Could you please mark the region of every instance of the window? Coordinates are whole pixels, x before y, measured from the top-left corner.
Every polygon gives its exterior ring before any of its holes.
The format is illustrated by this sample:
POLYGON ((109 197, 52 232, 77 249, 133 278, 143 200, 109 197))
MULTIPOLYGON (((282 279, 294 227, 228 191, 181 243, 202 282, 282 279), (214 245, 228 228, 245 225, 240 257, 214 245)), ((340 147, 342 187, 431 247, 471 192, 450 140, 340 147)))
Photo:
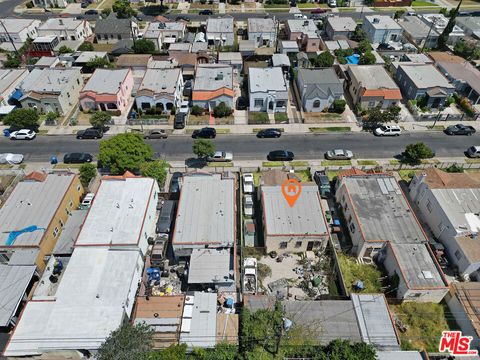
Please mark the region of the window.
POLYGON ((59 223, 62 228, 64 227, 64 224, 62 220, 60 219, 59 218, 59 223))
POLYGON ((279 244, 280 249, 286 249, 288 244, 286 243, 288 242, 280 242, 280 246, 279 244))
POLYGON ((320 100, 315 100, 313 103, 313 108, 319 108, 320 106, 320 100))
POLYGON ((407 295, 412 298, 418 298, 422 296, 422 293, 414 293, 407 295))
POLYGON ((455 256, 457 259, 458 260, 462 259, 462 255, 460 251, 461 250, 456 250, 455 252, 455 256))
POLYGON ((374 107, 375 105, 375 101, 369 101, 368 103, 368 107, 369 109, 374 107))
POLYGON ((146 102, 142 102, 141 104, 141 108, 144 109, 150 109, 151 105, 150 103, 146 102))
POLYGON ((353 233, 351 234, 355 233, 356 228, 355 227, 354 223, 352 223, 349 225, 350 231, 353 233))
POLYGON ((277 101, 276 106, 281 108, 286 107, 285 101, 283 100, 279 100, 281 101, 277 101))
POLYGON ((73 207, 73 203, 71 200, 69 203, 69 208, 72 208, 73 207))
POLYGON ((431 213, 433 209, 432 205, 430 201, 431 200, 427 200, 426 206, 427 210, 431 213))
POLYGON ((254 102, 254 107, 263 107, 263 99, 255 99, 254 102))
POLYGON ((156 199, 157 195, 157 194, 155 191, 153 195, 154 199, 156 199))
POLYGON ((348 223, 351 223, 352 221, 352 217, 350 214, 348 217, 348 223))
POLYGON ((302 247, 302 241, 297 241, 295 244, 295 248, 299 248, 302 247))
POLYGON ((120 34, 117 35, 119 41, 120 40, 122 39, 122 35, 120 34))
POLYGON ((77 191, 80 191, 81 190, 81 186, 79 184, 77 187, 77 191))
POLYGON ((53 232, 53 236, 56 237, 57 236, 59 231, 58 227, 55 227, 54 231, 53 232))

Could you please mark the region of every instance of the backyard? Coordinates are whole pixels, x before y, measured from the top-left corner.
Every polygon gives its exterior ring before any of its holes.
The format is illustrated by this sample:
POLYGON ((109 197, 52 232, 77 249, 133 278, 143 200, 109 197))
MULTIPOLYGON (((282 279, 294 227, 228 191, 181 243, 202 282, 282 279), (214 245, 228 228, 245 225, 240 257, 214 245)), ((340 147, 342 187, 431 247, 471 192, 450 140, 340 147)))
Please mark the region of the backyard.
POLYGON ((342 253, 337 254, 339 264, 347 291, 353 291, 353 285, 358 281, 363 282, 364 287, 363 292, 368 293, 378 293, 382 291, 382 285, 380 279, 382 276, 381 272, 373 265, 361 264, 357 262, 355 258, 346 255, 342 253))

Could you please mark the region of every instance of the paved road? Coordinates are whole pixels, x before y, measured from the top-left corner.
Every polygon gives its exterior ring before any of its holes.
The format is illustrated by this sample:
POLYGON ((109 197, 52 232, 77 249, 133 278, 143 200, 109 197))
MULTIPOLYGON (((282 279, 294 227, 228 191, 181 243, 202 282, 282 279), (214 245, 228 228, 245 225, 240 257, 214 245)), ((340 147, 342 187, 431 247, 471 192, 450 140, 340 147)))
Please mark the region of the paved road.
MULTIPOLYGON (((401 153, 407 144, 422 141, 432 147, 436 152, 438 157, 461 157, 468 146, 475 145, 480 145, 480 135, 465 137, 460 136, 450 137, 440 132, 420 133, 405 134, 397 138, 377 138, 370 134, 363 133, 285 135, 278 139, 258 139, 253 135, 219 135, 214 141, 218 150, 225 150, 232 151, 236 160, 264 160, 269 151, 279 149, 287 149, 293 151, 298 159, 321 159, 324 152, 333 148, 341 147, 352 150, 358 158, 390 158, 401 153)), ((11 152, 25 154, 25 161, 48 161, 51 155, 56 155, 60 158, 67 152, 88 152, 97 155, 99 141, 91 140, 77 140, 72 136, 40 136, 33 141, 11 141, 5 138, 0 138, 0 153, 11 152)), ((193 156, 191 149, 193 140, 186 136, 172 136, 165 140, 150 140, 149 142, 159 155, 173 161, 180 161, 193 156)))

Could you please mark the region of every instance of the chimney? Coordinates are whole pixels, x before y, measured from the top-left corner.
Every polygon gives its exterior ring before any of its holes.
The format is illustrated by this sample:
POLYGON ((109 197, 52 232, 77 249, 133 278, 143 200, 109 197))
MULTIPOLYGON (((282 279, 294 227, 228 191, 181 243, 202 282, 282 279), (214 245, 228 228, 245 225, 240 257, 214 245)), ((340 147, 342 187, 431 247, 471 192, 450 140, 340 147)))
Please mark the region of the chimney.
POLYGON ((427 176, 428 175, 424 172, 423 172, 419 175, 418 180, 418 184, 419 184, 423 183, 425 179, 427 176))
POLYGON ((59 19, 59 25, 63 25, 61 26, 65 25, 63 23, 63 19, 59 19))

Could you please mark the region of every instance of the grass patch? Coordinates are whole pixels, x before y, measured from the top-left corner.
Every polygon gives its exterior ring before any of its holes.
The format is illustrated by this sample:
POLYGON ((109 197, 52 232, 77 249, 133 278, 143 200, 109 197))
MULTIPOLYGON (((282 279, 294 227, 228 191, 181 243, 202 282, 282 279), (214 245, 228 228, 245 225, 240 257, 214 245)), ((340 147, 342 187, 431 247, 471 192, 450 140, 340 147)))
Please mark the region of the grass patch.
POLYGON ((261 186, 260 185, 260 178, 262 175, 262 173, 260 172, 255 172, 254 174, 253 172, 254 182, 255 187, 261 186))
POLYGON ((468 158, 464 160, 466 161, 464 162, 472 164, 480 163, 480 158, 468 158))
POLYGON ((274 115, 275 123, 288 123, 288 118, 287 114, 283 113, 275 113, 274 115))
POLYGON ((265 167, 280 167, 284 166, 284 162, 280 161, 265 161, 267 162, 262 162, 262 166, 265 167))
POLYGON ((351 165, 351 161, 349 160, 323 160, 321 163, 322 166, 346 166, 351 165))
POLYGON ((381 272, 373 265, 360 264, 356 262, 355 258, 346 255, 339 252, 338 257, 339 264, 347 290, 351 292, 353 284, 358 280, 361 280, 364 284, 365 288, 363 292, 368 293, 377 293, 381 292, 381 287, 382 287, 380 279, 382 276, 381 272))
POLYGON ((0 170, 4 170, 9 169, 13 167, 13 165, 9 164, 0 164, 0 170))
POLYGON ((308 170, 303 170, 299 171, 295 171, 295 175, 299 176, 300 182, 309 182, 313 180, 311 180, 310 171, 308 170))
POLYGON ((348 127, 345 126, 341 127, 311 127, 310 126, 309 131, 314 133, 319 132, 347 132, 351 131, 351 127, 348 127))
POLYGON ((355 8, 345 7, 341 7, 337 9, 339 10, 337 11, 344 12, 355 12, 355 8))
POLYGON ((414 175, 415 175, 415 171, 413 170, 399 170, 398 173, 402 180, 407 181, 405 182, 410 182, 414 175))
POLYGON ((37 133, 37 135, 48 135, 48 130, 42 129, 43 130, 38 130, 37 133))
POLYGON ((389 164, 392 165, 399 165, 400 163, 400 161, 395 159, 391 160, 389 160, 389 164))
POLYGON ((327 172, 326 170, 326 174, 328 177, 329 181, 335 181, 337 177, 340 172, 341 171, 332 171, 328 170, 327 172))
POLYGON ((428 126, 426 127, 430 130, 441 131, 442 131, 446 128, 442 125, 437 125, 433 126, 428 126))
POLYGON ((427 1, 416 0, 412 1, 412 6, 415 7, 427 7, 438 6, 438 5, 428 1, 427 1))
POLYGON ((358 165, 378 165, 377 161, 371 160, 359 160, 357 161, 358 165))
POLYGON ((72 164, 58 163, 60 164, 55 164, 54 167, 56 169, 78 169, 84 164, 72 164))
POLYGON ((291 161, 289 164, 292 166, 309 166, 309 162, 307 161, 302 161, 296 160, 298 161, 291 161))
POLYGON ((449 326, 447 319, 453 317, 446 306, 447 305, 431 303, 411 302, 405 302, 400 305, 391 305, 390 308, 396 318, 397 316, 408 329, 403 333, 398 331, 400 337, 402 350, 424 350, 428 352, 434 352, 438 351, 438 346, 442 332, 456 325, 449 326))
POLYGON ((248 116, 248 123, 251 124, 267 124, 270 122, 268 114, 265 112, 250 112, 248 116))
POLYGON ((234 166, 233 162, 208 162, 207 165, 209 167, 232 167, 234 166))
POLYGON ((291 6, 288 4, 264 4, 264 8, 288 8, 291 6))

